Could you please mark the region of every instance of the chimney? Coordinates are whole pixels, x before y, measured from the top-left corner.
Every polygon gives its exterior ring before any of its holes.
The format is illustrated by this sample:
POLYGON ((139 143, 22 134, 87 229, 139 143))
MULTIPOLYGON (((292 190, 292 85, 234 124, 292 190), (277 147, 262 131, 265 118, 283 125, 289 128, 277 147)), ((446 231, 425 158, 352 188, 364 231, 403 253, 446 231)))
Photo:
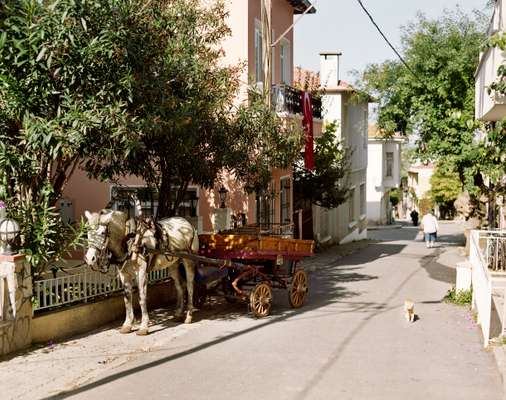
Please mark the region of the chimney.
POLYGON ((320 76, 321 86, 324 88, 334 88, 338 86, 339 82, 339 58, 343 53, 334 51, 332 52, 320 52, 320 76))

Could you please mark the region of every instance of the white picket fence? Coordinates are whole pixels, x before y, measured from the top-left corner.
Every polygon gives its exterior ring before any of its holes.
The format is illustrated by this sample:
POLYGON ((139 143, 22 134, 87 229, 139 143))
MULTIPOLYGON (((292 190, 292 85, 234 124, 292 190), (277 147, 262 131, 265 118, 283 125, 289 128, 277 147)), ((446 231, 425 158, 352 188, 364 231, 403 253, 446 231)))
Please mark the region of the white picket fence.
MULTIPOLYGON (((86 302, 95 297, 107 295, 121 291, 123 286, 119 278, 115 267, 111 267, 109 272, 106 274, 94 271, 87 268, 83 269, 76 269, 76 271, 55 278, 51 278, 35 281, 33 286, 34 298, 33 310, 42 310, 60 306, 82 302, 86 302)), ((168 269, 149 272, 149 284, 167 279, 169 275, 168 269)))

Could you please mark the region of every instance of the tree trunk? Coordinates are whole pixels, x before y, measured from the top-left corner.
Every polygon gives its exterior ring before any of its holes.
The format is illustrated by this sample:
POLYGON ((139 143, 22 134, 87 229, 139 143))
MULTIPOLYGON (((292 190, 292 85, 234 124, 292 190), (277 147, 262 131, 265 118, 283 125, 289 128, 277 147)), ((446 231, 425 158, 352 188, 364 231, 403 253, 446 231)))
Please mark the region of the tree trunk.
POLYGON ((488 225, 489 229, 493 229, 496 228, 497 224, 496 217, 496 200, 494 192, 493 194, 493 189, 491 188, 492 189, 489 193, 488 208, 488 225))
POLYGON ((169 217, 173 216, 171 206, 171 175, 166 169, 162 169, 161 174, 161 180, 159 188, 159 193, 157 215, 157 220, 165 217, 169 217))

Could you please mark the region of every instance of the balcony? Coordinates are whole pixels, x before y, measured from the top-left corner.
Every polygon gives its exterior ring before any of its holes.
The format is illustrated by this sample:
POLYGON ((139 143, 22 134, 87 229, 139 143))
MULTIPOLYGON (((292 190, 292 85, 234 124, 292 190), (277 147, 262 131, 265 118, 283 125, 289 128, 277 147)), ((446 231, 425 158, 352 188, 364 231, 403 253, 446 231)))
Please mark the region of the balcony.
POLYGON ((506 60, 505 53, 498 48, 490 48, 481 54, 481 58, 476 75, 475 90, 475 111, 477 119, 485 121, 496 121, 500 120, 506 116, 506 96, 492 92, 489 94, 489 86, 498 79, 497 73, 499 66, 503 64, 506 60))
MULTIPOLYGON (((302 91, 296 88, 286 85, 272 85, 272 103, 275 110, 279 113, 298 114, 302 115, 302 91)), ((318 119, 322 119, 322 102, 320 97, 313 97, 312 100, 313 114, 313 118, 318 119)))
MULTIPOLYGON (((496 94, 493 92, 489 93, 489 86, 498 79, 497 73, 498 69, 504 62, 506 58, 506 54, 498 48, 490 48, 483 51, 480 55, 480 62, 475 77, 476 81, 475 102, 475 115, 477 119, 485 121, 496 121, 500 120, 506 116, 506 96, 496 94)), ((495 6, 494 13, 488 28, 487 35, 489 37, 504 30, 506 13, 503 13, 503 0, 495 1, 495 6)))

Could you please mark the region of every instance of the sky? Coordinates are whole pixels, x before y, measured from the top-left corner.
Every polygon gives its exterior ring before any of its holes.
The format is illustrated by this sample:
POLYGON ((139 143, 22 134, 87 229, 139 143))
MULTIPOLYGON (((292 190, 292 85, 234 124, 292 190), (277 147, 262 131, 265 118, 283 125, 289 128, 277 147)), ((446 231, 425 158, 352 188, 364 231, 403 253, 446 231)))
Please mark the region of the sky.
MULTIPOLYGON (((381 62, 387 59, 396 59, 396 56, 372 24, 367 16, 360 7, 357 0, 311 0, 315 5, 317 13, 304 15, 294 27, 294 65, 315 71, 319 71, 319 52, 340 50, 343 54, 340 60, 341 78, 353 83, 354 79, 349 71, 356 70, 363 70, 367 64, 381 62)), ((420 11, 429 17, 436 18, 444 15, 445 9, 454 9, 457 5, 466 12, 470 12, 475 9, 484 10, 488 0, 361 0, 372 15, 376 22, 394 46, 400 51, 401 27, 416 19, 416 15, 420 11)))

